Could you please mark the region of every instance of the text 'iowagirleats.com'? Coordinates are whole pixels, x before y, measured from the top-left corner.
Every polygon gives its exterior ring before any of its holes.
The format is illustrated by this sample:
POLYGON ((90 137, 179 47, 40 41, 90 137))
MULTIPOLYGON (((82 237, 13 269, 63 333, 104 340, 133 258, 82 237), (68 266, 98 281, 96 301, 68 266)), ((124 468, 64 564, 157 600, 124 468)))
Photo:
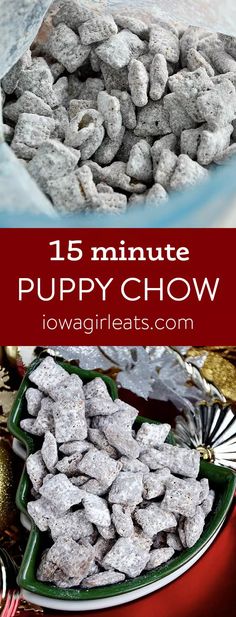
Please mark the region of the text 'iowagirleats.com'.
POLYGON ((41 327, 43 331, 79 331, 85 334, 91 335, 95 332, 104 331, 124 331, 163 331, 165 330, 170 331, 174 330, 181 331, 194 331, 195 321, 192 317, 164 317, 158 316, 152 320, 150 317, 128 316, 122 318, 108 314, 102 316, 97 314, 93 317, 65 316, 58 317, 52 315, 43 314, 41 318, 41 327))

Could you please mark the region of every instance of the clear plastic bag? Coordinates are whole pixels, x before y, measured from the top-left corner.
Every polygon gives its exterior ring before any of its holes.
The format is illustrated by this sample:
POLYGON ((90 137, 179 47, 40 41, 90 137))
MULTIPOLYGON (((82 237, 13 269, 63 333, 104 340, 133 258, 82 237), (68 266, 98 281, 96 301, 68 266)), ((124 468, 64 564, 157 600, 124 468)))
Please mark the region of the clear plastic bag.
MULTIPOLYGON (((133 209, 122 216, 116 217, 112 215, 104 217, 93 215, 85 217, 81 215, 68 219, 67 225, 83 226, 94 225, 109 226, 138 226, 152 226, 236 226, 236 218, 235 205, 236 197, 235 160, 213 174, 209 181, 193 190, 184 192, 181 196, 173 196, 165 205, 158 208, 133 209)), ((86 1, 102 11, 106 5, 113 10, 131 13, 153 23, 157 18, 169 19, 203 27, 210 30, 236 35, 236 5, 235 0, 178 0, 120 0, 88 0, 86 1)), ((54 4, 48 0, 0 0, 0 79, 32 43, 42 23, 46 10, 54 4)), ((0 110, 0 212, 29 212, 53 215, 53 207, 47 198, 43 195, 25 170, 16 159, 6 144, 1 143, 3 139, 1 129, 1 108, 0 110)))
MULTIPOLYGON (((87 0, 80 0, 97 7, 103 9, 106 5, 113 10, 131 11, 152 20, 156 18, 179 20, 186 24, 191 24, 227 34, 236 35, 236 5, 235 0, 123 0, 87 0)), ((39 29, 48 8, 53 5, 53 0, 0 0, 0 80, 32 43, 39 29)))
POLYGON ((132 0, 108 0, 108 5, 115 9, 139 12, 142 17, 145 13, 148 18, 154 20, 160 18, 165 20, 180 21, 188 25, 193 25, 205 28, 214 31, 236 36, 236 5, 235 0, 142 0, 132 0))

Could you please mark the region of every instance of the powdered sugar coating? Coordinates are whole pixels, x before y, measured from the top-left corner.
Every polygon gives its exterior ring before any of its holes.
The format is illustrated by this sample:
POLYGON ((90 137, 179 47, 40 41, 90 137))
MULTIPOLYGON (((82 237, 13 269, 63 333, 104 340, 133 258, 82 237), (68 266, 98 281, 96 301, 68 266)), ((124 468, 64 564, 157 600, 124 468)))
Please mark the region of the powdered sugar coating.
POLYGON ((140 574, 147 564, 149 557, 149 551, 146 549, 141 547, 136 538, 119 538, 112 549, 107 554, 102 562, 104 566, 114 568, 121 572, 127 574, 130 578, 134 578, 140 574))
MULTIPOLYGON (((28 166, 28 170, 42 189, 47 190, 49 181, 54 181, 61 177, 65 174, 74 171, 81 157, 80 152, 76 150, 69 148, 55 139, 50 139, 37 149, 37 152, 28 166)), ((55 378, 55 384, 51 378, 50 385, 55 385, 60 383, 60 380, 58 376, 58 382, 55 378)))
POLYGON ((177 524, 176 518, 172 512, 163 509, 156 503, 152 503, 147 507, 143 509, 137 509, 135 513, 135 519, 137 523, 141 526, 145 534, 151 538, 159 532, 168 530, 171 528, 176 526, 177 524))
POLYGON ((103 117, 107 133, 111 140, 116 139, 120 133, 122 126, 122 117, 120 109, 120 104, 119 99, 103 91, 98 94, 97 102, 98 104, 98 109, 103 117))
POLYGON ((199 502, 201 487, 199 482, 187 482, 178 478, 170 477, 167 481, 167 486, 164 498, 161 506, 165 509, 176 512, 184 516, 189 517, 194 516, 195 510, 196 512, 196 507, 199 502))
POLYGON ((79 471, 89 476, 98 480, 99 482, 107 484, 108 486, 113 483, 121 468, 121 464, 110 457, 107 452, 103 452, 94 447, 94 448, 89 450, 84 456, 82 460, 79 465, 79 471))
POLYGON ((169 76, 167 62, 165 56, 162 54, 157 53, 153 58, 150 67, 150 98, 155 101, 156 100, 160 100, 164 94, 169 76))
POLYGON ((37 389, 35 388, 28 388, 25 395, 27 402, 27 409, 28 413, 32 416, 37 416, 37 414, 40 408, 42 399, 44 394, 37 389))
POLYGON ((164 27, 160 24, 155 24, 152 28, 151 26, 149 48, 152 53, 157 54, 155 53, 163 54, 166 60, 174 63, 178 62, 180 53, 179 40, 176 34, 169 28, 167 23, 164 27))
POLYGON ((197 541, 200 537, 202 533, 204 527, 205 521, 205 516, 202 508, 198 506, 195 511, 194 517, 185 519, 184 528, 186 542, 186 546, 190 548, 195 545, 197 541))
POLYGON ((110 36, 118 33, 118 28, 112 16, 110 15, 99 15, 87 21, 82 24, 78 29, 80 37, 82 43, 86 45, 103 41, 110 38, 110 36))
POLYGON ((208 495, 201 504, 201 507, 206 517, 211 511, 214 503, 215 496, 215 492, 212 490, 210 490, 208 495))
POLYGON ((200 458, 200 453, 194 450, 189 451, 184 448, 175 447, 169 444, 164 444, 159 450, 153 449, 149 450, 149 452, 141 454, 140 459, 145 463, 149 465, 150 469, 159 469, 163 467, 168 467, 172 473, 187 477, 196 478, 199 472, 200 458))
POLYGON ((166 483, 170 476, 170 470, 165 468, 157 472, 152 472, 145 474, 143 480, 144 490, 143 495, 144 499, 151 500, 155 498, 165 494, 166 483))
POLYGON ((72 538, 73 540, 77 541, 82 538, 89 536, 93 533, 93 526, 88 520, 84 512, 79 510, 75 512, 67 512, 64 516, 57 518, 52 519, 49 524, 51 536, 54 541, 58 538, 62 537, 66 539, 72 538))
POLYGON ((134 59, 130 62, 129 67, 128 78, 132 101, 136 107, 141 108, 146 106, 148 102, 148 96, 149 76, 147 71, 145 67, 141 61, 134 59))
POLYGON ((121 582, 125 580, 125 575, 112 570, 110 571, 100 572, 100 573, 90 576, 84 579, 81 585, 82 588, 86 588, 89 589, 105 585, 113 584, 121 582))
POLYGON ((127 506, 133 506, 141 503, 142 499, 142 490, 143 486, 142 479, 142 474, 138 472, 137 473, 127 472, 123 472, 122 470, 113 483, 112 487, 109 493, 108 499, 110 503, 114 504, 116 503, 127 506))
POLYGON ((56 438, 54 436, 49 430, 45 434, 44 439, 41 450, 43 460, 49 472, 53 473, 57 464, 58 460, 58 451, 56 438))
POLYGON ((149 560, 145 568, 147 571, 152 570, 158 567, 163 563, 166 563, 174 554, 174 548, 170 547, 166 548, 164 548, 156 549, 151 551, 149 556, 149 560))
POLYGON ((54 507, 58 509, 58 512, 63 514, 73 506, 78 504, 82 501, 84 494, 80 489, 74 486, 69 480, 65 474, 59 473, 48 480, 39 490, 40 494, 51 503, 54 507))
POLYGON ((83 383, 79 376, 75 374, 71 374, 66 376, 65 380, 58 385, 60 386, 51 386, 48 388, 48 392, 51 398, 55 401, 62 401, 70 399, 81 398, 79 399, 84 399, 83 383))
POLYGON ((119 536, 126 537, 130 537, 133 533, 134 527, 131 515, 131 511, 129 507, 123 506, 119 504, 114 504, 112 507, 112 520, 117 532, 119 536))
POLYGON ((92 547, 81 543, 77 543, 71 539, 66 540, 62 539, 58 539, 55 543, 49 550, 47 554, 47 560, 53 562, 58 568, 62 569, 65 575, 71 578, 75 577, 78 579, 82 580, 88 573, 94 558, 94 552, 92 547))
POLYGON ((210 33, 195 27, 185 27, 175 23, 142 19, 126 10, 110 12, 107 7, 91 6, 77 0, 57 0, 45 29, 45 37, 36 40, 32 54, 28 50, 2 80, 4 129, 4 136, 16 155, 51 201, 56 212, 64 214, 94 212, 116 215, 136 205, 163 207, 170 193, 184 189, 204 180, 215 166, 234 155, 235 137, 232 125, 236 117, 236 68, 235 38, 210 33), (160 161, 169 174, 162 178, 156 174, 162 151, 170 149, 178 159, 176 167, 171 170, 165 161, 160 161), (79 171, 91 162, 93 192, 88 199, 84 194, 79 171), (140 140, 145 141, 144 151, 133 157, 130 150, 140 140), (88 123, 87 112, 97 112, 99 107, 102 117, 101 123, 95 122, 95 115, 88 123), (114 190, 111 194, 96 187, 102 183, 114 190), (150 166, 149 148, 154 145, 153 162, 150 166), (162 143, 161 139, 170 135, 176 138, 162 143), (101 167, 99 175, 95 163, 101 167))
POLYGON ((104 527, 109 527, 111 523, 111 518, 108 506, 106 501, 97 495, 89 494, 84 495, 82 503, 83 503, 85 513, 88 521, 97 525, 101 525, 104 527))
POLYGON ((113 35, 108 41, 103 43, 97 47, 97 54, 100 59, 115 69, 120 69, 126 67, 129 63, 132 57, 135 58, 142 54, 146 49, 145 43, 139 39, 137 35, 128 30, 124 29, 117 34, 113 35))
POLYGON ((157 424, 157 425, 143 422, 141 427, 137 433, 137 440, 141 447, 141 451, 146 450, 153 447, 158 447, 164 443, 169 433, 171 428, 169 424, 157 424))
POLYGON ((58 463, 57 461, 56 469, 61 473, 62 473, 66 474, 69 478, 74 476, 75 475, 79 472, 79 464, 84 454, 80 453, 76 453, 78 452, 74 453, 69 456, 64 456, 58 463))
POLYGON ((59 443, 70 441, 75 438, 79 440, 84 440, 87 436, 87 426, 85 418, 85 405, 83 399, 79 399, 71 401, 55 402, 53 409, 53 414, 55 425, 55 432, 56 438, 59 443))
MULTIPOLYGON (((30 422, 28 429, 41 435, 42 449, 28 458, 27 469, 33 485, 32 494, 35 500, 28 503, 28 513, 41 531, 48 531, 51 548, 44 553, 37 572, 38 580, 52 583, 60 588, 80 587, 84 589, 136 577, 143 572, 158 568, 177 552, 194 545, 202 532, 206 517, 213 505, 214 494, 205 478, 198 482, 199 457, 198 453, 164 443, 170 428, 169 424, 161 425, 144 422, 141 428, 135 424, 138 413, 136 408, 118 399, 112 400, 104 382, 98 378, 84 386, 77 375, 56 374, 58 385, 54 385, 56 367, 51 381, 46 362, 46 381, 39 372, 35 376, 49 396, 40 395, 40 408, 35 417, 27 418, 22 422, 30 422), (84 436, 81 431, 75 432, 82 417, 84 436), (104 407, 112 412, 104 415, 104 407)), ((90 190, 84 177, 85 189, 90 190)))
POLYGON ((48 388, 54 386, 58 386, 67 376, 66 372, 60 365, 56 364, 52 357, 46 357, 41 363, 35 370, 30 373, 29 378, 40 390, 46 394, 48 394, 48 388))
POLYGON ((44 435, 48 430, 54 433, 55 428, 54 424, 53 411, 53 401, 48 397, 44 397, 41 402, 41 406, 38 413, 34 423, 34 430, 36 434, 40 435, 44 435))
POLYGON ((44 477, 48 474, 42 456, 41 451, 38 451, 28 456, 26 464, 27 472, 29 476, 35 491, 38 492, 43 482, 44 477))

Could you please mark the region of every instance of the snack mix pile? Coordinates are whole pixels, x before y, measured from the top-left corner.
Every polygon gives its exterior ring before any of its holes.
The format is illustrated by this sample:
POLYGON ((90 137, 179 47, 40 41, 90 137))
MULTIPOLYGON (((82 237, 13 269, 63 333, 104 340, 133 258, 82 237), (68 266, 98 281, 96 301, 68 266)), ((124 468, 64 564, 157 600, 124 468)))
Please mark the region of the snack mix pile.
POLYGON ((61 588, 78 587, 87 589, 120 582, 157 568, 172 558, 174 554, 194 545, 201 536, 205 523, 205 519, 211 510, 214 502, 214 491, 210 490, 207 478, 198 480, 200 456, 198 452, 164 443, 170 430, 170 425, 144 422, 137 430, 132 428, 139 411, 118 399, 113 401, 108 392, 105 382, 99 377, 84 385, 77 374, 69 374, 49 356, 29 375, 33 386, 26 391, 27 407, 29 416, 21 421, 21 429, 42 438, 42 448, 27 458, 27 471, 31 481, 34 500, 28 503, 28 511, 38 528, 49 535, 49 548, 43 553, 37 573, 38 580, 52 583, 61 588))
POLYGON ((45 41, 35 43, 2 80, 3 110, 5 138, 42 190, 52 201, 57 211, 65 213, 93 210, 100 212, 123 212, 129 205, 151 203, 158 205, 168 198, 168 193, 181 190, 207 177, 212 164, 220 163, 236 153, 236 39, 208 32, 198 28, 156 21, 151 26, 127 12, 102 13, 78 0, 59 0, 53 4, 52 23, 45 41))

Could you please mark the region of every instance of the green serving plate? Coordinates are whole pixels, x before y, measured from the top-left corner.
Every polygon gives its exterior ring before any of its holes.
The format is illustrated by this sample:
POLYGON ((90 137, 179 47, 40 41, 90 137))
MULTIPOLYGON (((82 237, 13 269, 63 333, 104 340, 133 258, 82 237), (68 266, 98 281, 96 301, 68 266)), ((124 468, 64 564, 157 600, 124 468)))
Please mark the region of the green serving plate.
MULTIPOLYGON (((54 600, 68 606, 69 602, 78 602, 78 611, 81 600, 86 607, 86 600, 90 604, 98 602, 102 599, 111 599, 122 594, 126 597, 131 596, 133 592, 143 589, 145 596, 147 587, 153 588, 153 582, 162 585, 162 579, 173 580, 177 575, 177 571, 185 571, 190 563, 197 560, 197 554, 201 555, 220 529, 225 519, 233 498, 235 489, 235 475, 231 470, 201 461, 200 476, 208 478, 210 487, 214 489, 216 495, 213 510, 207 517, 205 527, 201 537, 192 548, 186 549, 159 568, 138 577, 121 583, 88 590, 81 590, 77 588, 67 589, 58 589, 53 585, 40 582, 36 578, 36 573, 42 552, 49 544, 49 534, 40 532, 31 519, 31 529, 18 577, 18 585, 29 594, 46 598, 43 606, 47 606, 46 597, 49 601, 52 608, 54 600)), ((37 360, 30 367, 22 383, 12 409, 8 424, 9 431, 27 448, 27 456, 39 448, 42 440, 33 437, 22 431, 19 425, 21 419, 27 416, 25 393, 28 387, 32 387, 29 377, 30 372, 43 360, 37 360)), ((110 395, 114 400, 118 395, 115 383, 108 377, 96 372, 87 371, 65 363, 59 362, 69 373, 77 373, 85 383, 99 376, 105 381, 110 395)), ((16 502, 20 511, 30 518, 27 512, 27 503, 31 498, 30 491, 31 485, 25 468, 24 468, 16 496, 16 502)), ((140 426, 144 422, 158 423, 139 416, 136 421, 136 427, 140 426)), ((170 434, 169 442, 173 444, 173 436, 170 434)))

